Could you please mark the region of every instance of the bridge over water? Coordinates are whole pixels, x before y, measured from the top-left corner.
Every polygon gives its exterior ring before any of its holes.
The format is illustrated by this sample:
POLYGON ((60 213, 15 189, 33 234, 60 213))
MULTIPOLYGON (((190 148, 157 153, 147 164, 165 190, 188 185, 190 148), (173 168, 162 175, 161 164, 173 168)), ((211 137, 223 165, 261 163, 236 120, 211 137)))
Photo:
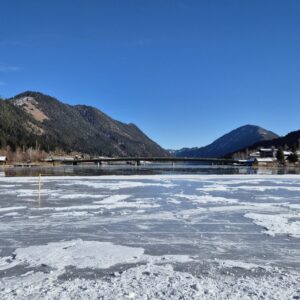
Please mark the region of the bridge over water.
POLYGON ((145 162, 168 163, 197 163, 206 162, 207 164, 222 165, 229 165, 235 162, 233 159, 215 158, 211 158, 189 157, 115 157, 111 158, 103 158, 81 159, 68 160, 56 158, 49 161, 55 163, 59 163, 77 165, 83 163, 92 163, 100 165, 104 163, 118 163, 123 162, 127 164, 141 165, 141 163, 145 162))

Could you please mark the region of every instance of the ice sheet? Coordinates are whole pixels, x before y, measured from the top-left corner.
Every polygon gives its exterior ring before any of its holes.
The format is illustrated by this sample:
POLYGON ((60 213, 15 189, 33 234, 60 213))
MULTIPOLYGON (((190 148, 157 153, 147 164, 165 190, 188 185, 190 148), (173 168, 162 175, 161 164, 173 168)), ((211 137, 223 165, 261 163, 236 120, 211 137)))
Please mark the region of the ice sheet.
POLYGON ((38 192, 38 179, 32 177, 0 178, 0 299, 40 299, 41 295, 45 299, 145 299, 254 299, 295 299, 299 296, 300 242, 300 176, 270 176, 163 175, 148 176, 58 177, 42 177, 42 191, 38 192))

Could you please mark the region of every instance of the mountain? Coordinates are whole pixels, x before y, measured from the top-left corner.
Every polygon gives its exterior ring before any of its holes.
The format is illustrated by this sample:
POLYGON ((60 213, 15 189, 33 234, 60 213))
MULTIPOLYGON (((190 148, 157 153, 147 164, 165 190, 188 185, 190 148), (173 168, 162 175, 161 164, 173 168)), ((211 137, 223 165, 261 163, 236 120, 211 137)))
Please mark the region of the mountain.
POLYGON ((160 157, 169 156, 169 153, 146 136, 138 127, 133 124, 126 124, 113 119, 99 110, 95 108, 83 105, 77 105, 73 106, 63 103, 52 97, 36 92, 27 91, 10 99, 0 101, 0 149, 8 145, 14 150, 17 147, 25 148, 38 146, 40 149, 48 152, 56 150, 67 152, 74 151, 93 155, 112 156, 120 156, 124 157, 129 156, 160 157))
POLYGON ((275 133, 254 125, 245 125, 234 130, 224 135, 205 147, 185 148, 175 151, 175 156, 180 157, 203 157, 212 158, 223 157, 230 153, 235 152, 243 148, 250 146, 259 141, 271 140, 279 137, 275 133))
MULTIPOLYGON (((282 147, 283 148, 287 147, 291 149, 295 146, 295 147, 300 148, 300 130, 296 131, 293 131, 282 137, 277 138, 272 140, 261 141, 256 143, 250 147, 249 148, 248 150, 252 150, 260 148, 268 148, 273 147, 278 148, 282 147)), ((246 149, 241 149, 241 152, 246 151, 246 149)))

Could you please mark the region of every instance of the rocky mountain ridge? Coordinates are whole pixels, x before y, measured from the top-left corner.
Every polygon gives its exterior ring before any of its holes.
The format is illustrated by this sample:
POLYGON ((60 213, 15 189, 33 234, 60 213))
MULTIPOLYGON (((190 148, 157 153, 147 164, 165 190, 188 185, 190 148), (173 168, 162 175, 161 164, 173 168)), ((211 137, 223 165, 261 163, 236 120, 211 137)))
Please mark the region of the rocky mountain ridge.
POLYGON ((50 96, 37 92, 27 91, 7 100, 0 100, 0 148, 10 146, 13 150, 18 147, 25 148, 38 146, 41 150, 48 152, 59 150, 67 153, 75 151, 92 155, 113 156, 123 156, 162 157, 169 156, 168 152, 162 148, 148 137, 134 124, 126 124, 113 119, 96 108, 83 105, 73 105, 65 104, 50 96))

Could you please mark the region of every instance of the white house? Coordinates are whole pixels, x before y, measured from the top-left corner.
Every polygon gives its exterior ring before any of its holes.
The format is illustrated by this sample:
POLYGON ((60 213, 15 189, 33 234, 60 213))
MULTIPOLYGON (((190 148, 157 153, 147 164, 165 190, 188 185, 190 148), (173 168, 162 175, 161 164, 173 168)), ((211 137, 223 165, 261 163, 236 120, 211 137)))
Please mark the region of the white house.
POLYGON ((294 153, 291 151, 283 151, 284 157, 286 160, 288 157, 289 156, 294 153))
POLYGON ((277 154, 278 149, 272 148, 263 148, 259 149, 261 159, 262 158, 272 158, 276 157, 276 152, 277 154))
POLYGON ((273 165, 276 160, 275 158, 267 157, 263 158, 255 158, 254 160, 254 164, 258 165, 263 166, 273 165))
POLYGON ((249 154, 249 157, 252 158, 260 157, 260 152, 258 151, 254 152, 253 152, 249 154))
POLYGON ((0 165, 2 165, 6 164, 7 161, 7 157, 5 156, 0 156, 0 165))

